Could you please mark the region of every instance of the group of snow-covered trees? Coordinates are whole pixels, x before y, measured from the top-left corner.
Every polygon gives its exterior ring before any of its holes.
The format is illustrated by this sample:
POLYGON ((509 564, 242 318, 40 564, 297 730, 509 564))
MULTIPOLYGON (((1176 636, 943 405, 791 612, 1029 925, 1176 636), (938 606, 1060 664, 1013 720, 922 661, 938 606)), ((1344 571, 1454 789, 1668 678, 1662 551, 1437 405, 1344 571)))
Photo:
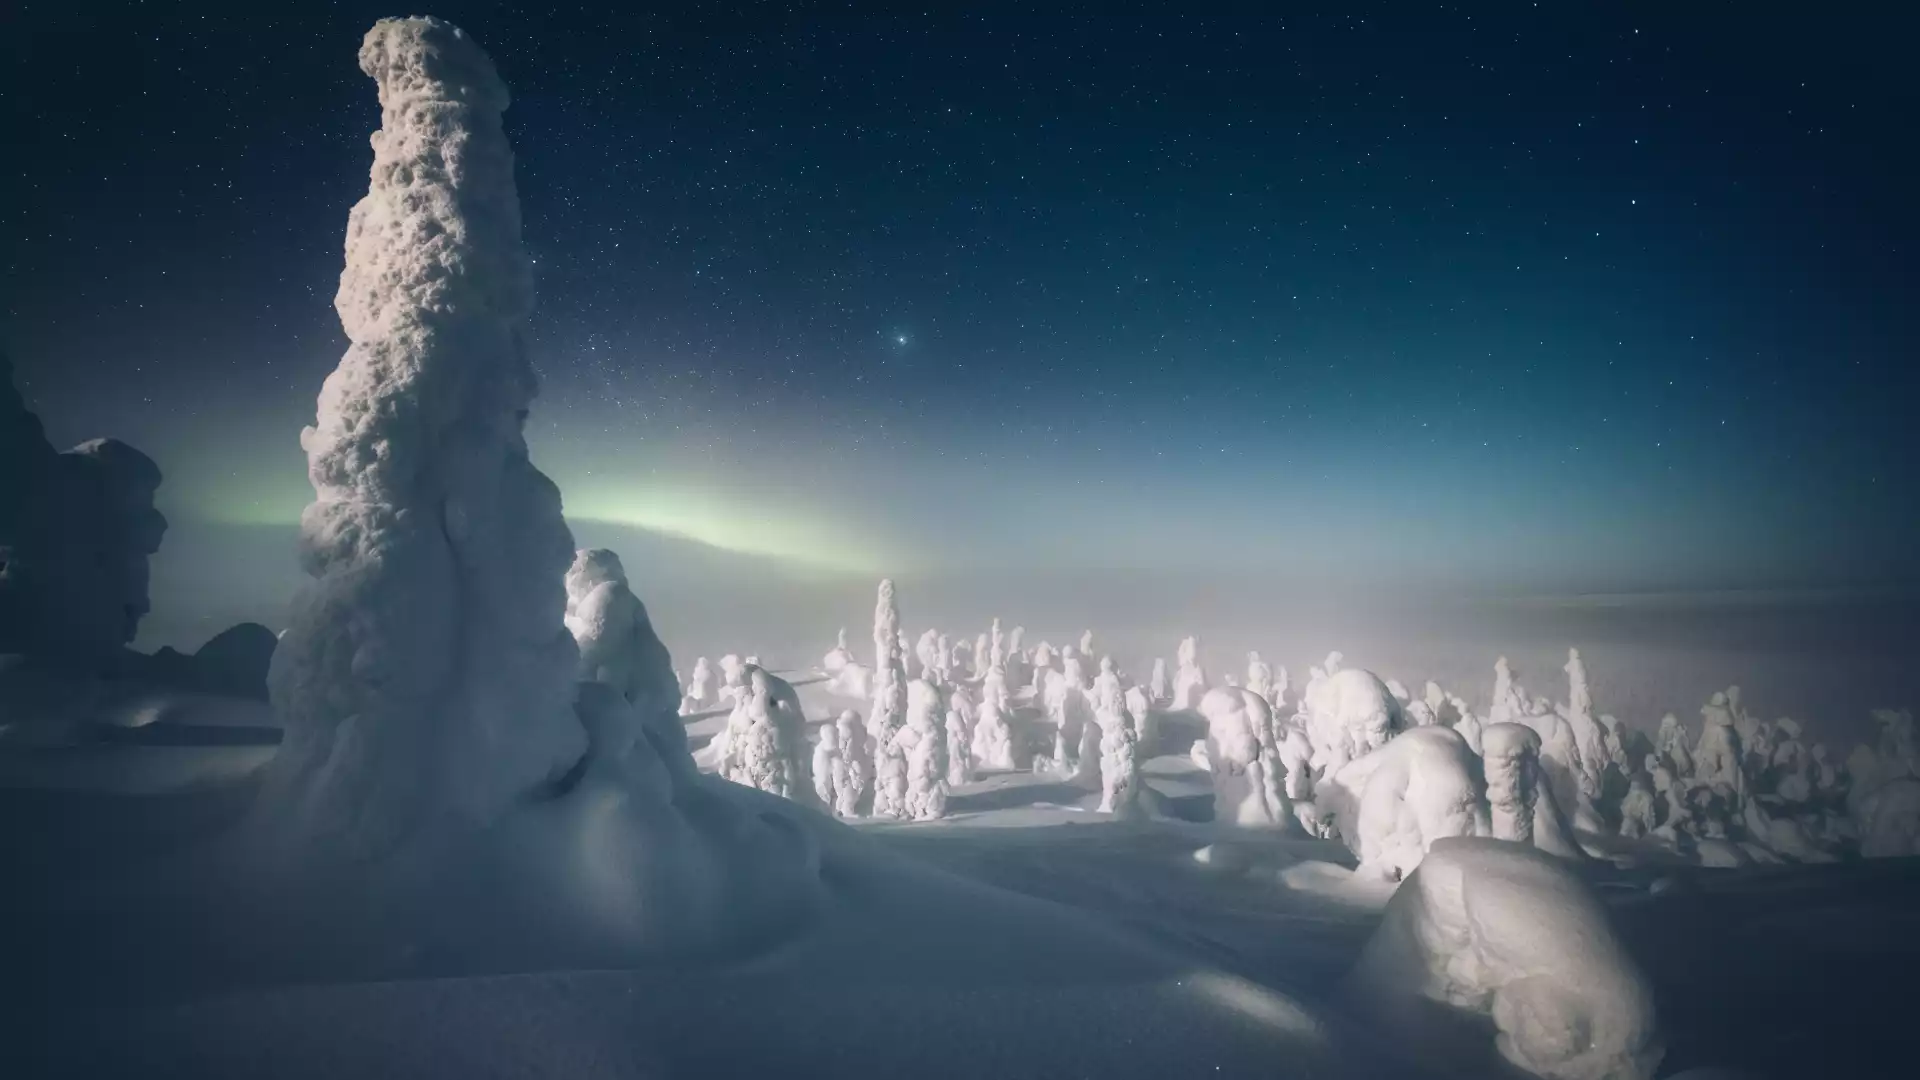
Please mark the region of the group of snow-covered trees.
MULTIPOLYGON (((1708 865, 1827 860, 1853 847, 1868 855, 1920 851, 1920 777, 1910 712, 1879 711, 1882 739, 1838 764, 1789 717, 1769 723, 1747 713, 1737 686, 1712 696, 1695 735, 1669 713, 1649 735, 1597 710, 1585 662, 1577 649, 1568 651, 1565 701, 1528 693, 1505 656, 1497 659, 1484 713, 1430 680, 1419 695, 1329 653, 1296 691, 1287 670, 1249 653, 1244 679, 1209 680, 1194 636, 1179 641, 1172 666, 1157 658, 1145 683, 1135 683, 1083 633, 1076 644, 1023 646, 1023 628, 1004 634, 999 620, 970 642, 927 629, 912 645, 901 628, 891 582, 881 583, 871 664, 854 657, 844 630, 821 663, 831 693, 869 700, 864 729, 845 713, 807 750, 800 738, 757 741, 788 760, 772 782, 737 753, 721 765, 724 775, 853 815, 926 820, 943 816, 947 792, 986 770, 1028 768, 1099 788, 1101 812, 1129 815, 1154 796, 1140 776, 1164 716, 1181 713, 1205 725, 1190 757, 1212 774, 1216 821, 1342 838, 1366 868, 1397 880, 1413 869, 1434 841, 1447 836, 1486 836, 1517 841, 1565 858, 1584 859, 1622 841, 1656 845, 1708 865)), ((685 693, 684 710, 710 707, 719 693, 703 659, 685 693)), ((750 694, 734 706, 739 731, 780 728, 750 694)), ((778 678, 759 675, 781 701, 778 678)))

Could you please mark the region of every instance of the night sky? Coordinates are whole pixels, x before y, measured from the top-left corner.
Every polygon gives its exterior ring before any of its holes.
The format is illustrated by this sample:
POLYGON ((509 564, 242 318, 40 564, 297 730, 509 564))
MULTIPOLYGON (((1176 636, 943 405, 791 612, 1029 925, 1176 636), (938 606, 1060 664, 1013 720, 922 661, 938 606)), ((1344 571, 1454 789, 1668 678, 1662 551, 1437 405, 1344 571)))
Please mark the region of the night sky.
MULTIPOLYGON (((573 518, 674 531, 724 548, 866 573, 1002 567, 1209 568, 1550 591, 1888 585, 1917 579, 1920 341, 1913 26, 1826 5, 1471 3, 1248 19, 978 16, 520 14, 495 4, 432 6, 488 48, 516 96, 507 118, 540 294, 530 339, 545 383, 529 428, 536 462, 561 484, 573 518)), ((57 442, 112 433, 146 450, 167 472, 162 505, 179 522, 290 524, 309 496, 297 434, 345 343, 332 308, 348 208, 365 192, 378 102, 354 60, 361 34, 393 5, 332 4, 312 15, 200 15, 193 6, 21 3, 0 18, 5 64, 0 339, 57 442)))

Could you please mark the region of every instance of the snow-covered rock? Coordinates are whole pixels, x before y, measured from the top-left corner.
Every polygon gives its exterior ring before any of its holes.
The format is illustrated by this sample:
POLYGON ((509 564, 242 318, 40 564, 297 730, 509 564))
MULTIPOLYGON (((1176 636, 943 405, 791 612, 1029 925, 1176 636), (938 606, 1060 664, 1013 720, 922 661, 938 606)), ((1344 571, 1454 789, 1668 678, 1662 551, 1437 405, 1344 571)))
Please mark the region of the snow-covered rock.
MULTIPOLYGON (((1437 1055, 1449 1046, 1479 1052, 1541 1080, 1652 1080, 1664 1053, 1650 982, 1623 948, 1599 899, 1563 864, 1523 845, 1483 838, 1455 838, 1436 841, 1417 871, 1395 893, 1376 932, 1340 989, 1347 1006, 1372 1022, 1378 1036, 1430 1047, 1437 1055), (1490 1047, 1485 1044, 1488 1023, 1495 1034, 1490 1047)), ((1493 1075, 1494 1068, 1465 1069, 1461 1075, 1493 1075)))

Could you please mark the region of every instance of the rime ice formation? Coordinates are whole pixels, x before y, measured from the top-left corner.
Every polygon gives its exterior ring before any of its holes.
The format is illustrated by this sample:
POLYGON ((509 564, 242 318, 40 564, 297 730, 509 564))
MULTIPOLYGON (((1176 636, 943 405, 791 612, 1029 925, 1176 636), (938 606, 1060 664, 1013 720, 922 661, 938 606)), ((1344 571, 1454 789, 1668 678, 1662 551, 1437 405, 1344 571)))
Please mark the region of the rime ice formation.
POLYGON ((718 703, 720 683, 719 677, 710 665, 706 657, 702 656, 697 658, 688 680, 681 709, 682 714, 690 714, 716 707, 718 703))
POLYGON ((860 814, 863 801, 867 798, 872 778, 872 757, 868 749, 868 735, 854 710, 843 710, 831 726, 835 730, 838 753, 831 776, 833 792, 831 804, 838 815, 844 818, 853 818, 860 814))
POLYGON ((1190 636, 1180 642, 1177 653, 1177 666, 1171 693, 1171 708, 1177 710, 1195 709, 1201 698, 1207 691, 1207 680, 1204 670, 1199 664, 1197 638, 1190 636))
POLYGON ((1214 792, 1214 817, 1217 822, 1245 827, 1284 828, 1293 820, 1284 789, 1283 768, 1274 742, 1271 712, 1264 698, 1243 688, 1218 688, 1206 691, 1200 699, 1197 710, 1207 723, 1205 754, 1214 792))
POLYGON ((827 675, 838 675, 854 658, 848 646, 847 630, 842 627, 837 630, 836 646, 823 657, 821 668, 827 675))
POLYGON ((1692 755, 1694 764, 1693 778, 1701 784, 1726 786, 1738 800, 1745 792, 1745 774, 1740 737, 1734 726, 1734 716, 1726 693, 1715 693, 1707 705, 1702 707, 1703 729, 1692 755))
POLYGON ((41 425, 14 388, 10 360, 0 354, 0 653, 52 654, 72 660, 109 660, 136 636, 139 622, 149 611, 149 557, 159 550, 168 523, 153 504, 163 477, 156 463, 134 448, 115 439, 95 439, 56 454, 41 425))
POLYGON ((668 652, 655 633, 643 603, 631 591, 622 565, 616 553, 605 549, 581 549, 565 577, 567 603, 564 621, 579 650, 578 677, 583 681, 599 681, 614 687, 646 719, 674 713, 680 704, 680 692, 668 652))
POLYGON ((806 727, 802 706, 791 685, 753 663, 742 667, 741 685, 724 736, 726 742, 719 755, 721 776, 734 782, 803 803, 812 803, 815 793, 805 733, 806 727))
MULTIPOLYGON (((1664 1054, 1650 984, 1619 942, 1601 902, 1563 864, 1520 845, 1480 837, 1436 841, 1416 873, 1396 890, 1375 933, 1340 988, 1341 996, 1383 1036, 1435 1048, 1449 1046, 1498 1057, 1525 1074, 1547 1080, 1652 1080, 1664 1054), (1491 1048, 1484 1044, 1488 1020, 1495 1034, 1491 1048)), ((1493 1075, 1491 1067, 1463 1071, 1461 1075, 1493 1075)))
POLYGON ((1346 844, 1359 861, 1361 870, 1392 880, 1401 880, 1419 865, 1434 842, 1449 837, 1486 835, 1489 827, 1479 768, 1463 738, 1449 728, 1431 727, 1409 731, 1349 763, 1321 784, 1315 800, 1322 811, 1332 813, 1346 844))
POLYGON ((1262 660, 1258 651, 1248 653, 1246 688, 1259 695, 1272 706, 1277 704, 1273 695, 1273 668, 1262 660))
POLYGON ((939 656, 938 633, 936 629, 927 629, 916 642, 913 654, 918 663, 918 678, 929 679, 931 675, 939 669, 939 656))
POLYGON ((822 725, 812 753, 811 773, 815 794, 820 805, 837 814, 837 784, 847 771, 847 764, 841 749, 840 730, 836 722, 822 725))
POLYGON ((900 736, 907 719, 908 703, 907 677, 898 628, 899 618, 891 579, 879 583, 873 633, 876 655, 872 694, 872 707, 868 720, 868 736, 874 760, 874 789, 871 815, 881 818, 907 817, 908 765, 900 736))
POLYGON ((926 679, 915 679, 908 684, 906 722, 896 738, 905 753, 907 764, 905 816, 917 821, 937 820, 946 816, 948 759, 941 692, 938 686, 926 679))
POLYGON ((946 748, 948 756, 947 781, 950 788, 971 783, 974 777, 973 732, 977 712, 970 695, 963 686, 954 686, 946 692, 947 696, 945 720, 946 748))
MULTIPOLYGON (((1308 690, 1304 705, 1309 717, 1309 733, 1315 744, 1316 762, 1328 776, 1338 773, 1347 763, 1382 747, 1398 732, 1405 730, 1407 726, 1401 705, 1382 680, 1370 672, 1357 668, 1344 668, 1324 676, 1308 690)), ((1328 660, 1337 664, 1339 655, 1335 653, 1328 660)))
POLYGON ((1591 715, 1593 704, 1587 673, 1584 662, 1577 648, 1569 649, 1569 659, 1564 669, 1569 678, 1569 687, 1568 712, 1580 715, 1591 715))
POLYGON ((336 892, 361 887, 414 940, 445 934, 496 936, 505 926, 590 942, 597 956, 708 949, 790 927, 819 903, 818 853, 806 835, 737 790, 699 776, 669 703, 648 717, 607 684, 576 682, 579 650, 567 629, 565 573, 575 554, 555 486, 529 462, 522 429, 535 387, 522 336, 532 297, 507 143, 500 124, 508 96, 486 55, 458 29, 434 19, 381 20, 364 38, 359 64, 378 83, 382 112, 368 194, 352 211, 336 308, 352 345, 321 391, 315 424, 301 434, 316 498, 302 516, 301 562, 312 579, 297 597, 270 671, 270 696, 287 734, 265 773, 252 810, 256 873, 327 874, 336 892), (481 887, 491 887, 485 928, 437 917, 481 887))
POLYGON ((1643 773, 1636 773, 1629 779, 1629 786, 1620 806, 1621 823, 1618 834, 1629 839, 1637 839, 1651 833, 1657 826, 1656 802, 1651 779, 1643 773))
POLYGON ((1157 729, 1154 721, 1153 702, 1147 690, 1137 685, 1128 688, 1123 696, 1136 745, 1136 753, 1148 757, 1153 755, 1157 737, 1157 729))
POLYGON ((1487 723, 1501 723, 1516 719, 1525 712, 1514 684, 1510 664, 1505 656, 1499 656, 1495 665, 1495 682, 1487 719, 1487 723))
POLYGON ((294 819, 294 828, 366 855, 402 844, 427 814, 449 811, 474 822, 492 821, 529 790, 570 770, 587 749, 587 735, 571 715, 577 649, 564 627, 564 574, 574 552, 555 486, 528 461, 521 424, 536 389, 520 331, 533 303, 508 147, 499 122, 508 96, 485 54, 459 31, 431 19, 378 23, 361 47, 361 68, 379 83, 384 125, 374 137, 373 183, 349 219, 346 266, 334 304, 352 345, 321 391, 316 422, 301 434, 316 498, 302 516, 302 563, 314 580, 298 598, 271 672, 271 695, 288 733, 268 776, 267 802, 294 819))
POLYGON ((1664 757, 1678 775, 1691 776, 1695 770, 1692 752, 1688 746, 1684 727, 1673 713, 1667 713, 1661 719, 1655 738, 1655 750, 1664 757))
POLYGON ((1556 856, 1579 860, 1586 858, 1542 768, 1540 735, 1532 728, 1518 723, 1488 724, 1483 730, 1483 767, 1491 837, 1531 845, 1556 856))
POLYGON ((1170 701, 1172 696, 1171 684, 1169 680, 1165 658, 1154 659, 1148 684, 1148 692, 1154 702, 1163 702, 1170 701))
POLYGON ((1582 767, 1578 746, 1572 726, 1568 721, 1552 711, 1530 708, 1509 722, 1520 723, 1534 730, 1540 736, 1539 763, 1548 780, 1556 804, 1571 816, 1576 815, 1581 804, 1582 791, 1581 782, 1582 767))
POLYGON ((972 739, 972 754, 979 768, 989 770, 1011 770, 1016 768, 1013 752, 1011 730, 1007 722, 1004 692, 1000 695, 985 695, 979 708, 972 739))
POLYGON ((1141 782, 1137 751, 1137 737, 1122 690, 1110 658, 1103 658, 1093 693, 1093 714, 1100 733, 1098 750, 1102 792, 1099 811, 1128 817, 1138 811, 1141 782))

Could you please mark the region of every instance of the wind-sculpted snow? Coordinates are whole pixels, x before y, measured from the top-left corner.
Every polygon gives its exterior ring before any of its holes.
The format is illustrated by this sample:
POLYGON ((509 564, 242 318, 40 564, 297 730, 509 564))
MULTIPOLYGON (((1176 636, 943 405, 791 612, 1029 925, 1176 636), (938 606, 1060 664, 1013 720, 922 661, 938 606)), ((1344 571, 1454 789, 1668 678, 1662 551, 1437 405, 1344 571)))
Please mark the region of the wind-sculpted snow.
POLYGON ((1394 893, 1383 920, 1341 989, 1351 1007, 1376 1023, 1380 1036, 1434 1048, 1451 1045, 1467 1052, 1486 1037, 1480 1024, 1490 1020, 1496 1034, 1489 1049, 1508 1064, 1542 1080, 1652 1080, 1664 1053, 1649 982, 1623 948, 1596 896, 1562 864, 1529 847, 1501 840, 1459 838, 1436 841, 1417 871, 1394 893))

